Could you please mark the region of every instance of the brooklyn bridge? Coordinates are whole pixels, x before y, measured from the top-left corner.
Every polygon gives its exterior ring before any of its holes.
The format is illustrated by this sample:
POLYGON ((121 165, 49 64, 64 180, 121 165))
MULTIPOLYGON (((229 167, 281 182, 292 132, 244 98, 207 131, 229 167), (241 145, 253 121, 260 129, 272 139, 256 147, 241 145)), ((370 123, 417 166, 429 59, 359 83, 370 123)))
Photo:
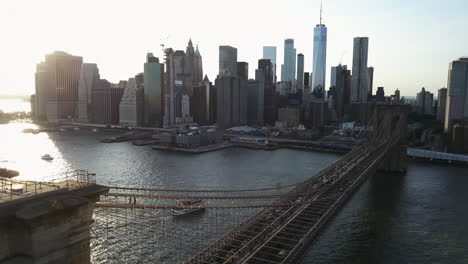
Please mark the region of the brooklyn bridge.
POLYGON ((107 186, 95 185, 95 176, 85 171, 78 171, 57 179, 44 182, 23 182, 5 179, 0 181, 0 235, 8 239, 0 239, 0 248, 8 248, 0 253, 0 263, 4 260, 15 261, 28 260, 32 263, 54 260, 58 263, 258 263, 297 263, 307 248, 311 247, 341 208, 364 182, 378 170, 385 172, 404 172, 406 156, 406 107, 396 105, 383 105, 377 108, 369 125, 373 133, 366 143, 356 147, 338 160, 303 182, 291 185, 243 189, 187 189, 107 186), (171 210, 197 209, 193 215, 176 218, 171 215, 171 210), (198 204, 180 203, 187 200, 200 200, 205 202, 198 204), (53 238, 59 241, 46 246, 53 238))

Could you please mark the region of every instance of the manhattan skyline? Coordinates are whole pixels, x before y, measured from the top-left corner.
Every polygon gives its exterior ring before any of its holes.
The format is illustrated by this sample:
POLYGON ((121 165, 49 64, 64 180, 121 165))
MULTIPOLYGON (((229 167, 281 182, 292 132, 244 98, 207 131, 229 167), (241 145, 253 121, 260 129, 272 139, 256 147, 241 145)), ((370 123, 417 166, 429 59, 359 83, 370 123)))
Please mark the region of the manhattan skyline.
MULTIPOLYGON (((284 38, 293 38, 298 53, 303 53, 305 58, 305 72, 312 71, 313 30, 319 19, 320 1, 290 1, 286 3, 277 1, 231 2, 207 1, 193 2, 175 1, 173 5, 182 7, 169 14, 164 12, 166 2, 154 1, 137 1, 130 4, 117 1, 103 1, 96 3, 92 1, 18 1, 0 4, 0 24, 6 37, 0 50, 0 70, 4 78, 0 94, 34 94, 34 72, 36 65, 44 55, 59 50, 82 56, 85 63, 97 63, 102 78, 115 82, 125 80, 142 71, 147 52, 152 52, 158 57, 163 58, 160 44, 176 49, 184 49, 189 37, 198 44, 204 59, 204 69, 210 80, 214 80, 218 72, 218 45, 229 45, 238 48, 238 61, 245 61, 253 66, 262 56, 262 46, 277 46, 277 63, 283 61, 284 38), (184 18, 168 23, 175 14, 184 18), (267 14, 262 8, 268 5, 267 14), (199 15, 206 12, 206 19, 199 15)), ((459 57, 468 56, 468 36, 459 30, 468 26, 464 13, 468 7, 467 1, 413 1, 409 3, 402 1, 365 1, 358 6, 343 0, 323 2, 323 22, 328 27, 328 39, 326 73, 326 89, 329 90, 330 68, 341 63, 351 68, 353 40, 357 36, 369 37, 369 66, 375 67, 374 86, 383 86, 388 92, 399 88, 403 96, 413 95, 423 87, 434 93, 447 85, 447 65, 459 57)), ((249 76, 254 76, 254 67, 249 67, 249 76)), ((280 77, 278 66, 276 74, 280 77)))

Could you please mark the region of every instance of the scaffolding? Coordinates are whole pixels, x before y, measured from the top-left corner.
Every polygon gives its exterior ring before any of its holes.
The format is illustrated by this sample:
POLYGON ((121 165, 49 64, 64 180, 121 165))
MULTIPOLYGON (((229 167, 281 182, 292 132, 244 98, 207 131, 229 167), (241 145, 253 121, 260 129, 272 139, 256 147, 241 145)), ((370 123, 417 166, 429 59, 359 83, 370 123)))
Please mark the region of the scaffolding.
POLYGON ((94 212, 91 236, 91 257, 93 263, 182 263, 219 239, 225 234, 239 226, 257 213, 263 208, 276 208, 290 206, 286 204, 273 203, 284 195, 298 197, 303 193, 289 193, 295 185, 267 188, 243 190, 217 190, 157 189, 111 187, 108 194, 101 196, 101 200, 97 203, 94 212), (177 216, 171 215, 171 209, 199 209, 187 215, 177 216), (206 202, 202 205, 196 206, 180 204, 187 200, 202 200, 206 202))

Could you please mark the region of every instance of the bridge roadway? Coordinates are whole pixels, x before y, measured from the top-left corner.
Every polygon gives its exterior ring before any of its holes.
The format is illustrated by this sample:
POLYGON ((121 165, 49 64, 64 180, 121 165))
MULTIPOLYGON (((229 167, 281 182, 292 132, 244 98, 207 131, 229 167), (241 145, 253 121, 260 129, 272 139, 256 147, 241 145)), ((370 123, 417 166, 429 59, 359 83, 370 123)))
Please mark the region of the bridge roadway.
POLYGON ((188 261, 187 264, 200 263, 294 263, 300 257, 302 252, 319 233, 344 203, 368 176, 374 173, 383 158, 391 145, 388 140, 373 147, 365 146, 357 148, 330 166, 321 171, 317 175, 291 191, 293 193, 308 191, 306 195, 298 198, 285 196, 274 203, 282 205, 287 204, 289 206, 267 207, 238 227, 188 261))

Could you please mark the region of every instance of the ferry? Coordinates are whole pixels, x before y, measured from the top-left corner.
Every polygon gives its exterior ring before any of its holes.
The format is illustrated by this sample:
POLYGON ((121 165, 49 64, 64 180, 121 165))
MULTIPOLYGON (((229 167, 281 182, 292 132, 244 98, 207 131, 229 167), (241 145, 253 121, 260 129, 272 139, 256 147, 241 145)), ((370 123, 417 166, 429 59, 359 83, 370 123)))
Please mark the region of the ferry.
POLYGON ((44 160, 48 160, 47 161, 53 160, 53 157, 48 154, 46 154, 40 157, 44 160))
MULTIPOLYGON (((170 213, 174 216, 180 216, 204 210, 206 208, 186 208, 184 209, 171 209, 170 213)), ((206 201, 200 200, 188 200, 186 201, 182 201, 180 204, 180 205, 185 206, 202 206, 206 204, 206 201)))

